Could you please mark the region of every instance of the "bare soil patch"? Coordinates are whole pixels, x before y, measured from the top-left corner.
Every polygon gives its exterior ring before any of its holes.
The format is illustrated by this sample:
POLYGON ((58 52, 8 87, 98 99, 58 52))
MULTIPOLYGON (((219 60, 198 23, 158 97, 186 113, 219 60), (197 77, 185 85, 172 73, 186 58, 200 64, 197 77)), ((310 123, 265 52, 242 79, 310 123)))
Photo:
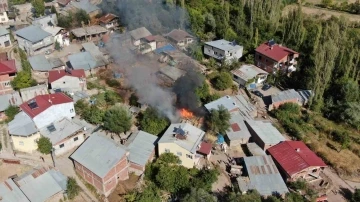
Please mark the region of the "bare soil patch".
POLYGON ((108 198, 108 201, 111 202, 120 202, 124 201, 123 196, 127 193, 134 189, 140 177, 133 174, 131 174, 128 180, 120 182, 115 189, 110 195, 108 198))
POLYGON ((0 163, 0 182, 6 181, 5 180, 9 177, 13 175, 17 174, 18 176, 32 169, 32 167, 27 165, 15 164, 8 164, 1 162, 0 163))

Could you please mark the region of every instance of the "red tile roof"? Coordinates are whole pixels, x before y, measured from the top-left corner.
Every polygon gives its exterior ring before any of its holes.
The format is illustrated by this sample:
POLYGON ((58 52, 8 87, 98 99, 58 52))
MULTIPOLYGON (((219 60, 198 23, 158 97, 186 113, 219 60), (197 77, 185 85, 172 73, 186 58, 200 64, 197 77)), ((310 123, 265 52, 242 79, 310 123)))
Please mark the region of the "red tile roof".
POLYGON ((200 148, 197 152, 201 153, 202 154, 209 155, 211 153, 212 145, 209 143, 205 142, 201 142, 200 147, 200 148))
POLYGON ((279 61, 290 54, 298 54, 297 52, 286 47, 282 46, 278 44, 273 45, 272 48, 268 45, 268 42, 262 44, 258 47, 257 47, 255 51, 272 59, 276 61, 279 61))
POLYGON ((3 60, 5 61, 0 61, 0 75, 15 73, 17 72, 15 62, 15 60, 3 60))
POLYGON ((28 104, 28 103, 30 100, 21 104, 20 107, 24 112, 32 118, 36 117, 36 116, 44 111, 50 107, 50 106, 55 105, 73 102, 73 100, 69 97, 66 95, 62 93, 54 93, 56 94, 40 95, 39 95, 32 99, 31 100, 35 100, 37 104, 38 107, 33 109, 30 108, 28 104))
POLYGON ((105 24, 110 22, 114 19, 118 17, 117 16, 113 14, 109 13, 105 15, 100 18, 99 19, 100 22, 105 23, 105 24))
POLYGON ((272 147, 267 150, 270 154, 280 165, 290 177, 295 174, 307 168, 312 167, 326 167, 326 165, 321 158, 320 158, 312 151, 301 141, 285 141, 272 147))
POLYGON ((79 69, 77 70, 71 70, 71 74, 64 70, 55 70, 49 71, 49 73, 48 82, 51 83, 65 76, 69 76, 81 78, 85 78, 85 71, 83 69, 79 69))

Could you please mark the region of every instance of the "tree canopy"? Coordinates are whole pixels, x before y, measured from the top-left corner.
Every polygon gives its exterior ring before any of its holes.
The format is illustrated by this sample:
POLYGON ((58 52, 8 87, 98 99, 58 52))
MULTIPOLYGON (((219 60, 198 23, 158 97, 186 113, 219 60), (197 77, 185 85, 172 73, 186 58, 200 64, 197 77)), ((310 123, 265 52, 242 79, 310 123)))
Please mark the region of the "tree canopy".
POLYGON ((80 192, 80 188, 75 179, 76 178, 70 177, 68 177, 66 193, 67 193, 67 197, 71 200, 75 198, 80 192))
POLYGON ((216 197, 201 188, 195 189, 197 188, 191 188, 191 189, 190 193, 186 194, 184 198, 180 200, 182 201, 180 202, 217 202, 217 201, 216 197))
POLYGON ((160 115, 159 114, 155 109, 149 107, 143 112, 140 118, 140 126, 142 130, 151 134, 157 135, 165 129, 169 124, 169 122, 167 118, 160 115))
POLYGON ((231 87, 232 85, 233 84, 231 75, 227 72, 223 71, 224 72, 220 72, 220 73, 214 80, 213 84, 216 89, 221 90, 225 90, 231 87))
POLYGON ((37 141, 38 151, 44 154, 50 154, 52 150, 52 144, 49 138, 45 137, 42 137, 37 141))
POLYGON ((128 110, 123 107, 114 106, 107 110, 105 113, 103 121, 104 121, 104 128, 112 132, 119 134, 127 131, 130 130, 132 123, 132 116, 129 112, 128 110))
POLYGON ((34 0, 32 1, 32 5, 34 8, 34 13, 35 17, 39 17, 43 15, 44 15, 45 9, 45 5, 44 0, 34 0))
POLYGON ((19 109, 18 107, 11 105, 5 110, 5 114, 7 117, 7 122, 9 122, 13 120, 16 114, 18 114, 20 110, 19 109))
POLYGON ((230 120, 231 116, 228 110, 222 105, 220 105, 218 109, 219 110, 213 109, 211 110, 210 119, 210 121, 211 129, 215 132, 225 133, 229 128, 230 126, 230 120))

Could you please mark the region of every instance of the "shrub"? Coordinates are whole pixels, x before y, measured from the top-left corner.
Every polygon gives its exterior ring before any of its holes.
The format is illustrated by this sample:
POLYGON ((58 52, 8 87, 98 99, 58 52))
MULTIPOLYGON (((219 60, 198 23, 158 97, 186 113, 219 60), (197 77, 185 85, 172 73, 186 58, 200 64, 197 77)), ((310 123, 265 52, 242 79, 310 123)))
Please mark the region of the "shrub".
POLYGON ((69 177, 67 183, 67 195, 70 200, 74 199, 79 193, 80 192, 80 188, 77 183, 75 179, 76 178, 69 177))
POLYGON ((52 144, 49 138, 45 137, 41 137, 37 142, 38 147, 38 151, 44 154, 50 154, 52 150, 52 144))
POLYGON ((114 79, 106 79, 106 84, 110 86, 111 87, 112 87, 116 88, 121 86, 120 82, 118 80, 114 79))
POLYGON ((226 72, 222 72, 215 78, 213 83, 215 88, 219 90, 225 90, 231 87, 232 85, 232 78, 230 74, 226 72))

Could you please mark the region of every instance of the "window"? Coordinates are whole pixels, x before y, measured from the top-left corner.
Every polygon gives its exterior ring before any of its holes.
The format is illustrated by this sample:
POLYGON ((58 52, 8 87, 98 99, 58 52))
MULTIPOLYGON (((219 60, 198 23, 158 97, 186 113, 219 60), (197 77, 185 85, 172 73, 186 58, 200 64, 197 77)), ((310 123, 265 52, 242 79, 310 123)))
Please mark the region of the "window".
POLYGON ((61 148, 65 147, 64 146, 64 143, 58 146, 61 148))
POLYGON ((6 86, 10 86, 10 82, 5 82, 4 85, 6 86))
POLYGON ((19 145, 22 146, 24 145, 24 142, 23 141, 19 141, 19 145))
POLYGON ((70 109, 70 113, 73 113, 74 111, 74 109, 70 109))
POLYGON ((5 21, 5 18, 1 18, 1 21, 5 21))
POLYGON ((178 157, 179 156, 182 156, 182 152, 177 152, 178 157))
POLYGON ((78 137, 76 137, 75 136, 74 141, 77 141, 78 139, 78 137))
POLYGON ((169 149, 165 149, 165 152, 168 153, 171 151, 169 149))
POLYGON ((258 56, 259 60, 263 59, 262 58, 261 55, 258 56))
POLYGON ((65 84, 65 81, 62 83, 65 84))
POLYGON ((230 56, 232 56, 232 53, 230 53, 230 56))
POLYGON ((179 160, 179 164, 182 164, 182 162, 183 161, 179 160))
POLYGON ((186 154, 186 157, 190 159, 193 159, 193 156, 188 154, 186 154))
POLYGON ((0 16, 3 16, 5 14, 1 13, 0 12, 0 16))

